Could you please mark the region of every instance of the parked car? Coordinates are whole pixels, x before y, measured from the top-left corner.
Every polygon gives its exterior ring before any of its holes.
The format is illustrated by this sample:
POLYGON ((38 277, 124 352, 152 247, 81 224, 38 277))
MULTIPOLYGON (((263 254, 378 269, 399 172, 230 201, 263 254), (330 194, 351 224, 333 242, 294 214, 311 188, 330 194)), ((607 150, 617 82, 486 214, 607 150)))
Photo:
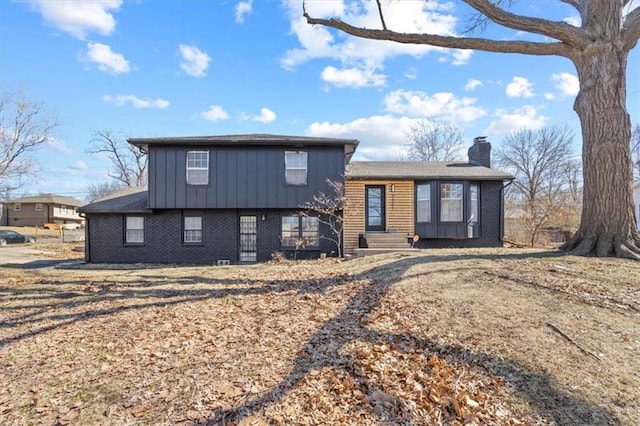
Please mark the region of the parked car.
POLYGON ((0 231, 0 246, 15 243, 31 243, 35 242, 35 238, 23 235, 19 233, 12 231, 0 231))

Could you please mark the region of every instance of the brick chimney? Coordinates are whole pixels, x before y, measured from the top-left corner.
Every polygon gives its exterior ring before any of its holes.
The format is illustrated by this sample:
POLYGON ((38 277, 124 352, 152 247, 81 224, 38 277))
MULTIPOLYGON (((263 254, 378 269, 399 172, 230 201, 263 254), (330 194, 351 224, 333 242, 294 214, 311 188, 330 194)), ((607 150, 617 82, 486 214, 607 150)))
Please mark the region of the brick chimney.
POLYGON ((474 138, 474 142, 472 146, 468 149, 468 160, 470 164, 483 166, 488 168, 491 167, 491 158, 490 154, 491 150, 491 144, 487 140, 487 136, 480 136, 474 138))

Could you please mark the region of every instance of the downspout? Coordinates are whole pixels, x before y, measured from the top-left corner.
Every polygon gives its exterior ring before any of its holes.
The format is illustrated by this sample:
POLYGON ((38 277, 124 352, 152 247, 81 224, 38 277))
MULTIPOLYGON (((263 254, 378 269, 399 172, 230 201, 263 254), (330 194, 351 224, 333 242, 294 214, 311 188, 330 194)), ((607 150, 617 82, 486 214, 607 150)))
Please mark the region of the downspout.
POLYGON ((501 211, 500 220, 500 241, 504 243, 505 221, 505 209, 504 192, 507 187, 513 183, 514 177, 501 187, 500 192, 501 197, 500 198, 500 213, 501 211))

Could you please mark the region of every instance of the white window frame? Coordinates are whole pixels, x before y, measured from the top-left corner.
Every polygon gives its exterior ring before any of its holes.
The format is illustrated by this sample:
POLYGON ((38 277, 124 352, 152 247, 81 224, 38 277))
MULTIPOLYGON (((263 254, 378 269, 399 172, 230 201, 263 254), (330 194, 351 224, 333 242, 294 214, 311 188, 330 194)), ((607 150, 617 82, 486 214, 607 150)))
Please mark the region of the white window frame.
POLYGON ((66 215, 68 212, 68 210, 67 205, 61 204, 60 207, 60 214, 66 215))
POLYGON ((203 241, 203 232, 202 234, 203 226, 203 216, 184 216, 183 225, 184 223, 183 242, 186 244, 201 244, 203 241))
POLYGON ((308 153, 305 151, 285 151, 285 180, 287 185, 293 185, 300 186, 307 185, 308 163, 308 153))
POLYGON ((21 211, 21 203, 15 203, 13 207, 13 210, 16 211, 21 211))
POLYGON ((43 205, 40 203, 36 203, 34 209, 35 207, 35 211, 39 212, 43 211, 43 205))
POLYGON ((463 221, 464 213, 464 183, 445 182, 440 184, 440 222, 456 223, 460 223, 463 221))
POLYGON ((209 151, 187 151, 186 160, 186 181, 187 185, 209 185, 209 168, 210 160, 209 151))
POLYGON ((416 221, 419 223, 432 223, 431 212, 431 183, 423 183, 417 185, 416 193, 416 200, 417 204, 416 209, 416 221), (421 204, 426 204, 428 208, 421 208, 421 204), (420 191, 420 187, 426 187, 426 190, 420 191), (423 198, 421 198, 421 191, 422 195, 423 198))
POLYGON ((125 223, 125 244, 144 244, 144 231, 145 225, 144 216, 126 216, 125 223))
POLYGON ((479 196, 480 186, 475 183, 470 183, 469 188, 469 197, 470 201, 469 212, 469 223, 475 224, 479 222, 479 196))

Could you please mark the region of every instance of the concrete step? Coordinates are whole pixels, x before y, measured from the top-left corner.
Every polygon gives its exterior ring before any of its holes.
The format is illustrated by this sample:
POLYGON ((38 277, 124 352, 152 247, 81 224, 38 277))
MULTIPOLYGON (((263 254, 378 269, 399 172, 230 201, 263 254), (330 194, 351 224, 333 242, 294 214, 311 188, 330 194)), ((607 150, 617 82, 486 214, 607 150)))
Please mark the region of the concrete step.
POLYGON ((410 247, 410 246, 405 235, 397 233, 367 233, 365 235, 369 249, 405 249, 410 247))
POLYGON ((402 252, 413 253, 419 250, 418 249, 412 248, 393 249, 389 248, 374 248, 360 249, 354 249, 352 255, 359 257, 370 255, 392 253, 404 253, 402 252))

